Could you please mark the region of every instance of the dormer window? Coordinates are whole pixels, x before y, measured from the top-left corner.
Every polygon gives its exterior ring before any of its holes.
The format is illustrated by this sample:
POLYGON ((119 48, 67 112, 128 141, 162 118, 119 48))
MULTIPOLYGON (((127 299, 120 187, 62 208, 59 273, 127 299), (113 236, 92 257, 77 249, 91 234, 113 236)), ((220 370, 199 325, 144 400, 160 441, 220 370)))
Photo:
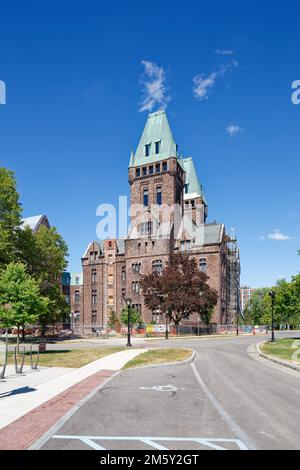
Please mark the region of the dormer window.
POLYGON ((160 153, 161 141, 157 141, 156 143, 155 141, 155 154, 159 154, 160 153))
POLYGON ((136 177, 140 177, 140 168, 137 168, 136 171, 136 177))
POLYGON ((150 154, 151 147, 151 143, 147 144, 145 146, 145 155, 147 158, 150 154))

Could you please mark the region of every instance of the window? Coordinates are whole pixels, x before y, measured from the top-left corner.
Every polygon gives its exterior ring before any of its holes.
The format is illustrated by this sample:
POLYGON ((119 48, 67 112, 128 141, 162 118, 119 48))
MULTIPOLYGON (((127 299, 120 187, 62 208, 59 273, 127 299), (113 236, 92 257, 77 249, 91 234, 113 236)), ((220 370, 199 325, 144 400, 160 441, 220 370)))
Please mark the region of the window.
POLYGON ((124 265, 121 270, 121 280, 124 281, 126 280, 126 268, 124 265))
POLYGON ((201 258, 203 259, 200 259, 199 266, 200 271, 206 273, 207 271, 207 262, 205 258, 201 258))
POLYGON ((97 254, 99 253, 95 252, 90 252, 90 261, 92 262, 97 260, 97 254))
POLYGON ((136 177, 140 177, 140 168, 137 168, 136 171, 136 177))
POLYGON ((138 294, 140 293, 139 281, 132 281, 132 291, 138 294))
POLYGON ((148 222, 141 223, 140 228, 140 235, 151 235, 152 231, 152 222, 150 221, 148 222))
POLYGON ((140 273, 141 269, 141 263, 133 263, 132 266, 132 270, 135 272, 140 273))
POLYGON ((181 241, 180 244, 180 251, 183 252, 185 251, 185 241, 181 241))
POLYGON ((160 173, 160 163, 157 163, 155 167, 155 169, 156 173, 160 173))
POLYGON ((94 269, 92 271, 92 283, 97 283, 97 271, 98 270, 94 269))
POLYGON ((109 295, 108 300, 109 305, 113 305, 114 301, 113 295, 109 295))
POLYGON ((143 203, 146 208, 148 205, 149 200, 149 196, 148 189, 144 189, 143 192, 143 203))
POLYGON ((163 269, 163 265, 162 260, 156 260, 152 262, 152 269, 153 273, 162 274, 163 269))
POLYGON ((126 289, 124 288, 122 288, 122 297, 125 298, 126 293, 126 289))
POLYGON ((97 322, 97 312, 96 310, 92 310, 92 313, 91 318, 92 324, 96 324, 97 322))
POLYGON ((186 183, 184 186, 185 193, 187 194, 188 193, 189 183, 186 183))
POLYGON ((167 162, 163 162, 162 165, 162 171, 164 172, 168 170, 168 163, 167 162))
POLYGON ((110 266, 113 262, 113 257, 114 256, 110 255, 108 257, 108 263, 110 266))
POLYGON ((74 295, 75 303, 79 303, 80 301, 80 292, 77 290, 76 290, 74 295))
POLYGON ((151 147, 151 143, 147 144, 145 146, 145 155, 147 158, 150 154, 151 147))
POLYGON ((156 143, 155 141, 155 154, 159 154, 161 145, 161 141, 157 141, 156 143))
POLYGON ((92 303, 93 305, 97 304, 97 292, 96 290, 92 290, 92 303))
POLYGON ((162 203, 162 191, 161 187, 157 187, 156 190, 156 203, 157 205, 161 205, 162 203))
POLYGON ((191 247, 191 243, 190 240, 187 240, 186 243, 186 250, 189 251, 190 251, 191 247))
POLYGON ((151 176, 154 172, 154 169, 153 165, 150 165, 149 168, 149 173, 151 176))
POLYGON ((147 167, 143 167, 142 170, 142 175, 145 176, 147 175, 147 167))
POLYGON ((113 274, 108 274, 108 284, 111 284, 109 285, 113 284, 113 274))

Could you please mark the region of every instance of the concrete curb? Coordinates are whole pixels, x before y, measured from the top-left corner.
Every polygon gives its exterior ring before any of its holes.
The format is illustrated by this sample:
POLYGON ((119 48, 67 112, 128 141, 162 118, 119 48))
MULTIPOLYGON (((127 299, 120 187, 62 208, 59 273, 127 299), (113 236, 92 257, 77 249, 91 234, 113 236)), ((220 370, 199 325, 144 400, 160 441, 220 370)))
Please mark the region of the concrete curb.
POLYGON ((300 366, 298 366, 292 363, 282 360, 275 358, 269 355, 267 355, 261 352, 260 347, 260 345, 265 344, 265 342, 263 342, 256 345, 257 354, 261 357, 270 361, 277 364, 290 368, 299 372, 300 372, 300 366))
MULTIPOLYGON (((194 349, 184 348, 191 351, 192 353, 190 357, 182 361, 178 361, 166 363, 148 365, 146 366, 139 366, 126 369, 121 369, 122 372, 125 372, 135 370, 139 370, 153 368, 160 368, 164 367, 181 365, 188 364, 193 362, 195 358, 197 353, 194 349)), ((148 351, 151 350, 150 348, 148 351)), ((152 350, 156 350, 154 349, 152 349, 152 350)))

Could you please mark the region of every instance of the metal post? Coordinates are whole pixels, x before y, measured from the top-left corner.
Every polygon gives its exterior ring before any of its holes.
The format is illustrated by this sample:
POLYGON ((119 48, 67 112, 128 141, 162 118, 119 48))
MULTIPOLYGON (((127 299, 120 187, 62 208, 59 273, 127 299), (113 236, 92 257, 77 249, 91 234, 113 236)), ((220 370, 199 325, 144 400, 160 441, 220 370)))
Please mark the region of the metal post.
POLYGON ((127 342, 127 347, 132 347, 131 340, 131 332, 130 330, 131 326, 131 320, 130 316, 131 310, 131 299, 127 299, 127 303, 128 321, 128 325, 127 342))
POLYGON ((166 325, 165 339, 169 340, 167 339, 169 339, 168 328, 168 316, 169 315, 165 314, 165 327, 166 325))
POLYGON ((236 334, 238 337, 239 333, 239 314, 237 311, 237 327, 236 334))
POLYGON ((274 307, 276 294, 275 291, 270 291, 269 294, 271 298, 271 303, 272 321, 272 329, 271 342, 275 342, 274 325, 274 307))

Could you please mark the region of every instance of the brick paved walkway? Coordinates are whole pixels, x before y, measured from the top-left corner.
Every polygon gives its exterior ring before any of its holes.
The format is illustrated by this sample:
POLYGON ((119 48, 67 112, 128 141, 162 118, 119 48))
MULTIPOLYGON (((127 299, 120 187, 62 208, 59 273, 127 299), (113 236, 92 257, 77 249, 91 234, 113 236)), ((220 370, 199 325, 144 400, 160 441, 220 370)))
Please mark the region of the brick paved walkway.
POLYGON ((101 370, 62 392, 13 422, 0 430, 0 449, 11 450, 23 450, 27 449, 72 408, 81 400, 86 396, 94 389, 114 374, 116 371, 108 370, 101 370))

